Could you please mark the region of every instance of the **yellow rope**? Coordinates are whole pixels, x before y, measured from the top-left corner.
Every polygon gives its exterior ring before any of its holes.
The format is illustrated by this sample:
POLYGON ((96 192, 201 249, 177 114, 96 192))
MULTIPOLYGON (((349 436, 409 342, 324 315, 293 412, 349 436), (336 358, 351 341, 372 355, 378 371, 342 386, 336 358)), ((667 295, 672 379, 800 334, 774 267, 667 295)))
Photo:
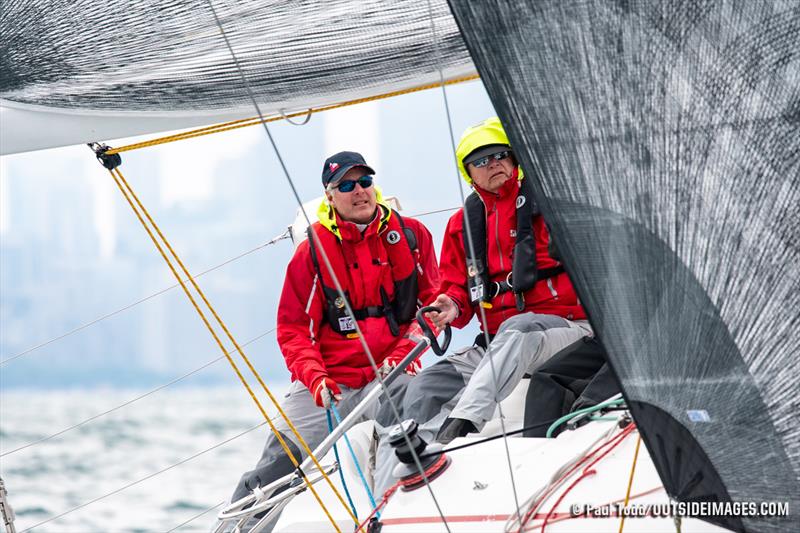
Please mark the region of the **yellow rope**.
MULTIPOLYGON (((132 197, 170 252, 231 342, 304 449, 355 523, 359 524, 357 519, 318 461, 309 447, 231 334, 206 297, 138 198, 119 170, 110 172, 115 182, 182 288, 251 397, 295 467, 299 467, 299 463, 273 424, 259 401, 196 301, 137 209, 130 197, 132 197)), ((261 119, 256 117, 232 121, 107 150, 104 154, 111 155, 143 148, 232 130, 262 123, 261 119)), ((264 123, 316 113, 417 92, 442 86, 440 82, 417 87, 349 101, 315 109, 272 117, 264 119, 264 123)), ((339 528, 303 471, 302 477, 336 530, 341 533, 339 528)), ((479 75, 471 75, 447 81, 443 85, 450 85, 478 79, 479 75)))
MULTIPOLYGON (((110 149, 105 153, 110 155, 182 140, 236 129, 263 123, 257 116, 196 129, 181 133, 132 144, 110 149)), ((440 87, 441 83, 437 82, 413 88, 390 92, 375 96, 356 99, 341 103, 298 112, 266 118, 262 121, 266 123, 318 113, 367 102, 380 100, 430 89, 440 87)), ((451 85, 479 79, 480 77, 476 74, 446 81, 443 85, 451 85)))
MULTIPOLYGON (((205 296, 178 256, 125 179, 118 169, 110 172, 120 190, 189 299, 205 325, 220 348, 251 397, 295 467, 299 467, 299 463, 273 423, 227 350, 174 266, 142 217, 142 212, 148 220, 183 271, 184 273, 235 347, 238 352, 261 385, 302 446, 356 524, 358 521, 304 440, 278 403, 244 353, 205 296), (141 211, 136 208, 134 200, 141 211)), ((336 530, 341 533, 340 529, 303 471, 302 477, 336 530)))
MULTIPOLYGON (((624 508, 627 508, 630 498, 631 491, 639 452, 641 441, 641 434, 638 437, 632 464, 630 472, 629 481, 625 498, 624 503, 624 508)), ((625 515, 623 514, 620 524, 619 533, 623 533, 623 531, 625 520, 625 515)))

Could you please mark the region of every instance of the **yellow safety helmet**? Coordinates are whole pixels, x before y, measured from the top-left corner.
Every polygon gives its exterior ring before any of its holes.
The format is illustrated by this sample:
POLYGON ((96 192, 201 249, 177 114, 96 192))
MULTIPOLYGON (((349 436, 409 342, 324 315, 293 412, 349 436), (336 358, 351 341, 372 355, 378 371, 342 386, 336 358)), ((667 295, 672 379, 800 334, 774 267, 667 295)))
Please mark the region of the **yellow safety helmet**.
POLYGON ((456 150, 456 154, 459 170, 462 176, 468 184, 472 185, 472 180, 467 171, 463 160, 481 148, 499 145, 510 147, 510 143, 501 123, 498 117, 491 117, 474 126, 470 127, 463 133, 456 150))

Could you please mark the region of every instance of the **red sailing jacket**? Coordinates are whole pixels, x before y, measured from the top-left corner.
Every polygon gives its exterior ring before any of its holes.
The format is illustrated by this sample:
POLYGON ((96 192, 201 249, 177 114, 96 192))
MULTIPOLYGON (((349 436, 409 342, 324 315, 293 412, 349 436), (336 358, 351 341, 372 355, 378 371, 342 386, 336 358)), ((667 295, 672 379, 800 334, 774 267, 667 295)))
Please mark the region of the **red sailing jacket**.
MULTIPOLYGON (((490 281, 505 281, 512 268, 516 229, 516 200, 519 182, 510 178, 501 188, 498 195, 475 188, 486 206, 487 261, 490 281)), ((452 326, 460 328, 466 326, 477 311, 471 304, 467 289, 467 279, 465 252, 463 244, 463 207, 449 218, 443 242, 440 262, 441 292, 451 297, 457 303, 460 313, 459 317, 453 321, 452 326)), ((551 278, 541 280, 530 290, 525 293, 525 312, 556 315, 569 319, 586 319, 586 314, 579 301, 569 278, 565 272, 551 278)), ((491 308, 485 308, 486 322, 483 326, 491 334, 495 334, 503 320, 520 313, 516 308, 514 293, 509 291, 495 298, 491 308)), ((536 250, 537 269, 544 269, 561 265, 548 254, 549 233, 541 215, 536 215, 533 221, 536 250)))
MULTIPOLYGON (((360 340, 354 334, 349 336, 333 331, 325 316, 326 303, 320 282, 313 264, 308 239, 299 245, 288 266, 279 306, 277 325, 277 339, 293 381, 298 379, 310 389, 317 378, 328 376, 339 384, 354 388, 362 387, 374 379, 374 372, 360 340)), ((396 216, 391 215, 387 222, 386 217, 376 217, 362 235, 354 224, 337 219, 314 224, 314 231, 330 231, 330 227, 338 228, 341 239, 338 250, 325 249, 343 289, 348 293, 353 309, 382 305, 380 292, 381 286, 393 300, 394 285, 389 256, 386 231, 403 231, 396 216)), ((386 317, 370 317, 357 321, 378 367, 389 356, 405 356, 415 345, 414 341, 404 338, 409 323, 400 324, 400 336, 392 335, 386 317)), ((424 225, 412 218, 403 217, 404 226, 413 230, 417 240, 416 265, 420 301, 431 301, 437 294, 439 275, 431 234, 424 225)), ((324 261, 320 256, 319 263, 324 276, 328 276, 324 261)), ((408 246, 404 238, 396 246, 408 246)), ((326 280, 326 285, 333 286, 331 280, 326 280)))

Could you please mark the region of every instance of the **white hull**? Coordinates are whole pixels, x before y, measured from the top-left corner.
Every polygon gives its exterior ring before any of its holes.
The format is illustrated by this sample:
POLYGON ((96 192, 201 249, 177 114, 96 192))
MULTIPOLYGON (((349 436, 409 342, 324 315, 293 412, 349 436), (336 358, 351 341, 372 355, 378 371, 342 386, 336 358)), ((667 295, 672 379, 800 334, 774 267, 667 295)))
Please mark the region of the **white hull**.
MULTIPOLYGON (((429 485, 409 492, 399 488, 390 498, 382 513, 383 532, 447 532, 431 495, 432 491, 451 532, 503 532, 515 513, 515 504, 504 440, 497 439, 479 445, 450 452, 451 465, 429 485)), ((545 520, 547 533, 619 531, 621 519, 617 509, 625 500, 639 433, 633 430, 590 469, 595 470, 576 482, 590 460, 583 464, 543 501, 526 526, 526 531, 541 531, 545 520), (601 509, 593 516, 576 516, 573 509, 584 510, 586 505, 601 509)), ((523 509, 530 497, 559 477, 563 466, 601 446, 608 438, 621 433, 616 421, 593 421, 575 431, 565 431, 554 439, 524 438, 513 436, 507 439, 518 499, 523 509)), ((646 449, 642 443, 639 452, 630 493, 629 508, 641 513, 647 504, 659 505, 657 512, 670 503, 646 449)), ((283 532, 312 531, 332 531, 333 527, 309 491, 299 494, 284 510, 274 530, 283 532)), ((343 443, 339 451, 347 484, 361 520, 365 519, 372 507, 343 443)), ((675 532, 676 524, 672 517, 627 516, 623 531, 675 532)), ((343 532, 353 531, 353 522, 326 483, 316 483, 316 488, 343 532)), ((507 432, 520 428, 522 415, 521 405, 527 385, 527 379, 503 405, 507 432)), ((371 425, 364 424, 354 427, 349 434, 362 466, 369 464, 368 451, 371 425)), ((726 530, 697 519, 681 519, 681 532, 709 532, 726 530)), ((482 433, 453 441, 448 448, 500 433, 499 421, 495 420, 486 427, 482 433)), ((341 484, 338 473, 331 477, 341 492, 341 484)), ((328 464, 335 460, 331 452, 321 463, 328 464)))

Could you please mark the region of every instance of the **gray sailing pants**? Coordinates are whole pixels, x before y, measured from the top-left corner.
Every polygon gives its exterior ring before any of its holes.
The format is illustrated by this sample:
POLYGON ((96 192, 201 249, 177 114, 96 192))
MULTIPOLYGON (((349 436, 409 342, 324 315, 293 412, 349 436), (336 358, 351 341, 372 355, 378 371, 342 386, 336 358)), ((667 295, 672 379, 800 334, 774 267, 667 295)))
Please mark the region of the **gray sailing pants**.
POLYGON ((507 397, 525 375, 533 372, 556 354, 571 349, 585 337, 590 337, 594 334, 588 321, 570 321, 558 316, 528 313, 509 318, 502 323, 485 356, 481 347, 473 346, 456 351, 446 359, 422 371, 408 387, 404 405, 404 416, 417 420, 420 425, 420 434, 428 443, 435 438, 439 428, 447 416, 469 419, 479 430, 492 417, 498 403, 507 397))
MULTIPOLYGON (((326 410, 316 405, 308 389, 300 381, 294 381, 291 386, 281 407, 312 451, 320 444, 329 433, 326 410)), ((260 459, 254 469, 245 473, 241 478, 230 501, 235 501, 247 495, 257 486, 264 486, 293 471, 294 466, 274 434, 270 432, 260 459)), ((374 497, 379 498, 392 483, 391 470, 395 463, 393 451, 384 438, 381 438, 377 449, 374 497)), ((397 422, 384 393, 372 407, 367 410, 361 420, 376 420, 375 429, 380 438, 397 422)), ((375 387, 380 385, 376 379, 360 389, 352 389, 341 385, 342 399, 336 408, 343 420, 358 403, 375 387)), ((281 416, 274 418, 274 424, 297 460, 301 462, 306 456, 296 437, 281 416)), ((402 373, 389 387, 391 397, 398 409, 402 411, 403 397, 411 377, 402 373)), ((367 475, 368 465, 360 465, 363 472, 367 475)), ((348 453, 345 447, 340 447, 339 454, 348 453)), ((336 426, 335 416, 332 421, 336 426)))

